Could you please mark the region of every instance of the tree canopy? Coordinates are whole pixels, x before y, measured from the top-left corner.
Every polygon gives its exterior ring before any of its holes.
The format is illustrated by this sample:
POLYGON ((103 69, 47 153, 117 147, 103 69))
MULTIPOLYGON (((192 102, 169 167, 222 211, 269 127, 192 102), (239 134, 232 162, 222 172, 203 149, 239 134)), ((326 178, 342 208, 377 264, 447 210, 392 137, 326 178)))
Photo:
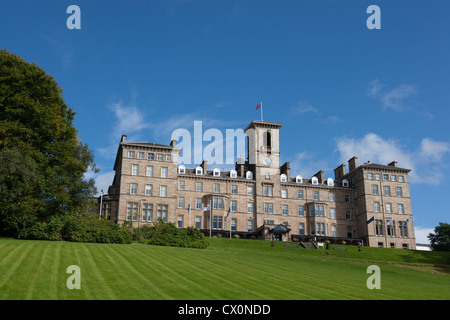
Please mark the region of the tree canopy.
POLYGON ((1 164, 0 175, 0 228, 13 234, 19 226, 24 226, 36 219, 44 220, 56 215, 79 212, 85 208, 87 203, 96 191, 93 180, 85 181, 84 174, 89 170, 97 170, 93 159, 93 155, 87 144, 83 145, 73 124, 75 114, 74 110, 66 105, 62 95, 63 91, 54 79, 36 64, 27 62, 20 57, 5 50, 0 50, 0 160, 1 164))
POLYGON ((442 222, 438 224, 440 225, 435 227, 434 232, 429 234, 428 237, 432 246, 433 250, 442 251, 450 251, 450 224, 442 222))

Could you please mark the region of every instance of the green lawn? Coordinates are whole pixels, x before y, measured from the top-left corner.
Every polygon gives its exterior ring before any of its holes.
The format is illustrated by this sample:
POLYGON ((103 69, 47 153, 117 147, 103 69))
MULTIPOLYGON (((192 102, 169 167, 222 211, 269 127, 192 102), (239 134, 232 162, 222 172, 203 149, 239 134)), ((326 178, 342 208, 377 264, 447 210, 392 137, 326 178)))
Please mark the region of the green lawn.
POLYGON ((139 244, 124 245, 39 241, 6 239, 0 239, 0 299, 221 299, 284 299, 450 299, 450 276, 448 272, 450 253, 423 252, 395 249, 363 248, 363 252, 358 252, 356 247, 347 247, 349 251, 320 250, 286 247, 281 242, 272 247, 269 241, 226 239, 209 239, 211 245, 206 249, 194 249, 152 246, 139 244), (366 288, 367 267, 373 264, 379 265, 381 272, 381 290, 366 288), (69 276, 65 271, 69 265, 79 265, 81 272, 81 289, 68 290, 66 283, 69 276))

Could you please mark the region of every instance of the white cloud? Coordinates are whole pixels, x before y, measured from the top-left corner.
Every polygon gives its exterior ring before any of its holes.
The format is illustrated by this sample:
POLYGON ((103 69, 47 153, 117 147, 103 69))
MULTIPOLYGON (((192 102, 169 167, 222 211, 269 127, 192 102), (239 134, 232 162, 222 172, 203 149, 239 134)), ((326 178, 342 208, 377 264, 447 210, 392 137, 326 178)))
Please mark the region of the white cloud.
POLYGON ((114 131, 113 130, 115 137, 119 136, 123 134, 127 134, 134 133, 149 127, 149 125, 144 119, 144 115, 136 106, 132 105, 127 106, 122 103, 122 101, 120 101, 110 105, 109 107, 114 113, 117 119, 114 131))
POLYGON ((446 162, 444 158, 450 153, 450 144, 446 142, 436 141, 430 138, 423 138, 419 148, 411 151, 404 148, 400 141, 393 139, 385 139, 373 133, 370 133, 361 138, 338 138, 336 141, 336 149, 340 155, 340 160, 344 163, 353 156, 356 155, 360 164, 369 161, 373 163, 387 164, 393 161, 397 161, 399 167, 407 168, 412 170, 409 176, 412 183, 423 183, 437 185, 441 183, 443 179, 442 171, 446 166, 446 162))
POLYGON ((99 174, 94 177, 95 183, 97 190, 97 196, 101 195, 101 194, 102 189, 104 194, 107 194, 108 190, 108 187, 112 184, 114 177, 115 173, 114 171, 111 171, 100 174, 99 174))
POLYGON ((402 84, 395 88, 390 90, 382 90, 386 85, 381 84, 379 80, 375 79, 369 83, 368 92, 368 96, 372 98, 376 99, 380 101, 384 112, 388 109, 392 109, 397 111, 401 111, 408 110, 412 108, 410 98, 417 94, 417 90, 416 86, 409 84, 402 84))
POLYGON ((433 228, 429 228, 418 226, 414 226, 414 230, 416 243, 425 244, 431 243, 427 237, 429 234, 434 232, 434 230, 433 228))
POLYGON ((302 114, 310 112, 314 113, 319 115, 320 113, 319 109, 304 101, 299 101, 296 106, 292 107, 292 111, 297 114, 302 114))
POLYGON ((291 157, 287 160, 290 162, 290 175, 293 176, 300 175, 305 178, 310 178, 319 171, 322 170, 326 172, 330 170, 330 166, 326 160, 318 160, 316 154, 308 151, 304 151, 296 154, 291 157))

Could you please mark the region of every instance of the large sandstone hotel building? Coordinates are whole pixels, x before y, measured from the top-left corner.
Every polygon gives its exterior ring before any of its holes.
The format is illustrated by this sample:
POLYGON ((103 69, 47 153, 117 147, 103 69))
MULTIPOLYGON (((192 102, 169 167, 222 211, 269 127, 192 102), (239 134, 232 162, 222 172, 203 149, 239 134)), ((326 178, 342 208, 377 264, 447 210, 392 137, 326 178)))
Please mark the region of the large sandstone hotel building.
POLYGON ((107 194, 102 199, 103 214, 120 224, 129 220, 135 227, 162 219, 175 224, 180 228, 195 226, 207 235, 227 237, 231 234, 246 238, 271 239, 287 241, 297 239, 305 241, 312 238, 321 241, 356 243, 371 246, 415 249, 415 243, 408 177, 409 170, 398 167, 395 161, 386 165, 370 163, 358 165, 356 156, 348 160, 348 172, 344 163, 334 170, 334 178, 325 178, 322 169, 312 177, 303 177, 298 173, 291 172, 289 162, 280 164, 279 131, 283 124, 261 121, 252 121, 244 131, 248 138, 246 159, 240 157, 236 160, 235 169, 224 172, 215 167, 208 167, 206 161, 191 168, 177 164, 181 149, 177 148, 175 139, 168 145, 127 141, 125 134, 121 139, 114 164, 115 176, 107 194))

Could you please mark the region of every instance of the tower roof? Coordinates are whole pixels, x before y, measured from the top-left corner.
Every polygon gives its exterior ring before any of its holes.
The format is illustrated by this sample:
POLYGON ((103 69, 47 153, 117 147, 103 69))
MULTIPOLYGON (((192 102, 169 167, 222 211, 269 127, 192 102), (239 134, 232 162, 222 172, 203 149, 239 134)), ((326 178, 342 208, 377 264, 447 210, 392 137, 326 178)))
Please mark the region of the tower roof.
POLYGON ((284 124, 272 122, 262 121, 253 120, 247 127, 244 131, 244 132, 251 128, 261 127, 262 128, 269 128, 278 129, 282 127, 283 125, 284 124))

